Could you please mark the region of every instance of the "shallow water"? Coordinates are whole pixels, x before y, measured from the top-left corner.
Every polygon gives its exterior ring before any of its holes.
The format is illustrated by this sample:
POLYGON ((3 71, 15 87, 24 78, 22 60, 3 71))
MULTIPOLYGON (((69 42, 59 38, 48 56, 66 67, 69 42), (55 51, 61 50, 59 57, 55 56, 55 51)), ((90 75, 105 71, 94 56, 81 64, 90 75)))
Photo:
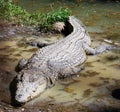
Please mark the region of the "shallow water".
MULTIPOLYGON (((40 95, 36 98, 29 102, 25 105, 25 108, 28 108, 32 106, 38 106, 42 104, 42 103, 57 104, 69 105, 74 104, 81 104, 85 106, 87 106, 95 103, 96 102, 100 105, 99 103, 101 102, 105 105, 112 106, 116 105, 115 106, 119 107, 120 103, 120 100, 113 98, 111 94, 113 90, 117 88, 119 89, 120 87, 120 50, 113 50, 115 51, 111 51, 103 53, 99 55, 93 56, 88 56, 88 59, 85 66, 85 69, 76 75, 75 76, 66 78, 67 79, 57 81, 56 85, 53 87, 47 90, 40 95)), ((7 104, 11 104, 10 85, 12 81, 16 74, 15 70, 14 70, 17 63, 21 58, 28 58, 38 49, 25 44, 24 45, 23 37, 19 38, 13 38, 5 41, 1 41, 0 44, 0 59, 1 57, 0 66, 1 73, 0 71, 1 78, 0 81, 1 86, 0 91, 0 100, 5 103, 7 104)), ((93 46, 97 45, 100 43, 102 35, 98 34, 92 34, 92 36, 96 36, 98 38, 93 38, 93 46)), ((51 35, 51 40, 53 41, 56 37, 61 38, 61 36, 57 35, 53 36, 51 35)), ((26 40, 32 40, 35 38, 30 37, 26 37, 26 40)), ((49 40, 50 38, 46 38, 46 40, 49 40)))
MULTIPOLYGON (((99 55, 93 56, 88 56, 87 63, 86 61, 85 69, 79 73, 75 76, 67 78, 63 80, 59 80, 54 87, 47 90, 40 95, 36 98, 26 104, 25 107, 37 106, 41 105, 41 102, 47 102, 52 105, 54 104, 58 104, 62 103, 63 105, 78 104, 92 108, 91 105, 98 104, 100 107, 105 106, 116 108, 118 108, 120 104, 120 100, 113 98, 111 94, 114 89, 120 89, 120 50, 115 50, 113 51, 106 52, 99 55)), ((105 38, 109 38, 114 41, 120 43, 120 3, 103 3, 99 2, 93 3, 88 3, 84 2, 82 3, 64 2, 64 5, 60 2, 56 1, 50 2, 52 1, 37 0, 34 2, 33 0, 25 1, 21 0, 20 2, 21 6, 25 8, 30 11, 40 10, 45 11, 49 10, 52 4, 54 8, 62 5, 62 6, 71 8, 73 12, 73 15, 77 16, 87 26, 87 30, 90 32, 93 42, 93 46, 97 45, 105 38)), ((37 39, 32 37, 27 36, 29 37, 10 38, 6 40, 1 40, 0 43, 0 80, 0 101, 7 104, 11 104, 11 98, 9 88, 11 82, 16 75, 15 68, 18 62, 22 58, 29 58, 38 48, 25 44, 25 41, 37 39)), ((48 38, 44 38, 45 40, 50 41, 54 41, 62 37, 61 35, 48 35, 48 38)))
MULTIPOLYGON (((112 90, 116 89, 114 88, 119 88, 120 84, 120 52, 119 50, 117 51, 112 51, 100 54, 101 55, 92 56, 88 56, 88 58, 85 69, 78 74, 77 75, 77 76, 67 78, 63 80, 59 80, 53 88, 47 90, 37 98, 31 101, 30 104, 38 103, 38 102, 42 101, 46 101, 52 103, 63 103, 65 104, 78 103, 76 102, 81 103, 85 105, 87 105, 94 102, 95 101, 100 99, 101 100, 106 100, 105 102, 109 103, 109 100, 114 101, 111 103, 116 103, 120 104, 120 101, 115 100, 111 95, 112 90), (109 99, 106 99, 107 98, 109 99)), ((95 44, 97 43, 98 45, 99 41, 95 40, 94 40, 95 44)))
MULTIPOLYGON (((74 15, 78 17, 87 27, 87 30, 90 32, 104 33, 107 36, 105 37, 119 39, 120 41, 120 4, 119 0, 118 2, 113 1, 111 2, 107 2, 103 0, 99 0, 95 2, 87 2, 82 2, 79 0, 74 0, 72 1, 77 1, 75 2, 64 0, 61 1, 57 0, 35 0, 37 1, 29 0, 27 1, 21 0, 17 3, 20 5, 24 8, 28 10, 29 12, 33 12, 34 13, 36 11, 47 12, 53 9, 60 8, 58 7, 70 8, 72 11, 72 15, 74 15)), ((96 0, 93 0, 94 1, 96 0)))

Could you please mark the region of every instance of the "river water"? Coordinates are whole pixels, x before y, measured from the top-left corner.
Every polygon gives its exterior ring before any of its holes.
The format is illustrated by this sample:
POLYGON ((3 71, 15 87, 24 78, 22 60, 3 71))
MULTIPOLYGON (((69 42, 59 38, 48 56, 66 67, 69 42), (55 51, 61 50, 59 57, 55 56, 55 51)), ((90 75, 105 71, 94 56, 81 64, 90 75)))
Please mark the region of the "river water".
MULTIPOLYGON (((105 52, 101 54, 94 56, 88 56, 87 63, 86 61, 85 69, 73 77, 65 78, 67 79, 57 81, 55 86, 47 90, 40 95, 36 98, 29 102, 25 106, 26 108, 41 106, 41 102, 46 102, 51 105, 59 104, 68 105, 81 105, 91 110, 91 112, 94 112, 95 108, 97 112, 103 109, 101 108, 112 109, 116 109, 120 110, 119 105, 120 107, 120 100, 112 96, 112 92, 116 89, 120 90, 120 50, 112 50, 114 51, 105 52)), ((52 8, 63 7, 69 7, 72 11, 72 15, 74 15, 82 21, 86 26, 87 30, 90 34, 93 41, 92 46, 98 45, 105 39, 110 39, 115 42, 120 43, 120 5, 119 1, 117 2, 80 2, 79 0, 75 2, 62 0, 63 1, 47 0, 35 0, 37 1, 29 0, 21 0, 17 3, 30 12, 38 11, 42 11, 47 12, 52 8)), ((0 70, 1 68, 0 77, 0 100, 6 104, 11 105, 11 101, 10 90, 9 91, 11 81, 12 81, 16 74, 15 70, 14 70, 17 63, 21 58, 29 58, 38 48, 30 46, 25 44, 24 41, 29 40, 35 40, 35 38, 33 37, 26 36, 22 36, 18 38, 13 37, 6 40, 1 39, 0 44, 0 70)), ((62 37, 62 35, 45 35, 42 37, 48 41, 54 41, 62 37)), ((120 95, 120 91, 116 94, 120 95)), ((72 108, 71 110, 70 112, 72 112, 72 108)))
MULTIPOLYGON (((23 1, 25 0, 20 0, 19 3, 22 7, 26 9, 30 12, 34 12, 33 13, 36 11, 47 12, 53 9, 60 8, 58 7, 70 8, 72 11, 72 15, 74 15, 79 18, 80 18, 81 21, 87 26, 87 30, 90 32, 95 32, 102 33, 104 32, 109 38, 111 37, 115 37, 115 38, 119 37, 120 33, 120 5, 119 1, 117 2, 107 2, 99 0, 95 0, 97 1, 95 2, 79 2, 83 0, 76 0, 76 2, 72 2, 72 0, 61 0, 63 1, 55 0, 37 0, 35 1, 31 0, 23 1)), ((87 0, 89 1, 91 0, 87 0)))

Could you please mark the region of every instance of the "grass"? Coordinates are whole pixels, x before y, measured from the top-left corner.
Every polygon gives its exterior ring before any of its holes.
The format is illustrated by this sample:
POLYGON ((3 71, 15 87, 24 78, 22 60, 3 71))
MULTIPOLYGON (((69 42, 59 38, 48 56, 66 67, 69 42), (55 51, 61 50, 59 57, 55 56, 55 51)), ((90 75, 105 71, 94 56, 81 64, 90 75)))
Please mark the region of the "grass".
POLYGON ((60 8, 56 10, 55 10, 52 8, 50 12, 47 13, 37 12, 33 14, 32 14, 28 12, 24 9, 23 9, 19 6, 15 5, 12 1, 13 0, 6 0, 8 1, 2 0, 0 0, 0 20, 8 21, 9 22, 13 24, 19 25, 32 26, 39 26, 43 29, 45 30, 49 30, 51 29, 51 25, 56 22, 58 21, 63 22, 65 22, 67 20, 71 13, 71 10, 67 8, 60 8))

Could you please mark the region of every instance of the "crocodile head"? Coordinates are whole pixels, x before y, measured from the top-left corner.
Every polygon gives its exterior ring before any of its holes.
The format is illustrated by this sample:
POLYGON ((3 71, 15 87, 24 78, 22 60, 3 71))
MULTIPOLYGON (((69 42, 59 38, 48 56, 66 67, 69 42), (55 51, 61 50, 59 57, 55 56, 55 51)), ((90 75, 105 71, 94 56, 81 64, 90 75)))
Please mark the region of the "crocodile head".
POLYGON ((30 73, 20 72, 17 76, 17 80, 18 80, 16 93, 15 100, 20 103, 24 103, 32 99, 37 96, 45 90, 47 86, 47 82, 46 78, 42 76, 39 74, 32 74, 32 71, 30 75, 30 73))

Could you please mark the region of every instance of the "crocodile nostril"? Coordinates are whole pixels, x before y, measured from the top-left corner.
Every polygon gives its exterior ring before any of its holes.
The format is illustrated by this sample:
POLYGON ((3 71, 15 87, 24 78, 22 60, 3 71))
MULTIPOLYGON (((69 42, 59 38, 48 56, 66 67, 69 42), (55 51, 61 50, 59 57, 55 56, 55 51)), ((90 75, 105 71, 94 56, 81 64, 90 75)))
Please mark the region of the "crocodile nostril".
POLYGON ((22 94, 19 94, 18 97, 21 98, 22 94))

